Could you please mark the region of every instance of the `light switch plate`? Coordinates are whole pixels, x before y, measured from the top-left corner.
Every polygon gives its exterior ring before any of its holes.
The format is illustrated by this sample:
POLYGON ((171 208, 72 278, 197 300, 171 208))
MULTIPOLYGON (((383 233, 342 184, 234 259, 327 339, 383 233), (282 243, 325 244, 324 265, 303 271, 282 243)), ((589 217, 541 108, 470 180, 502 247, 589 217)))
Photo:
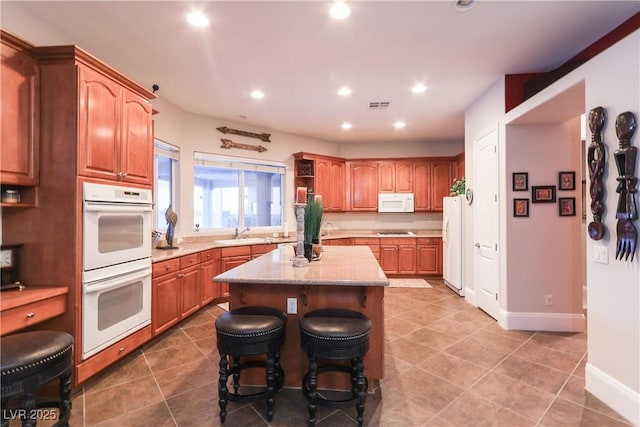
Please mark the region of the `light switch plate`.
POLYGON ((593 246, 593 248, 594 262, 598 263, 607 264, 609 263, 608 254, 608 248, 605 246, 593 246))
POLYGON ((297 314, 297 299, 295 298, 287 298, 287 314, 297 314))

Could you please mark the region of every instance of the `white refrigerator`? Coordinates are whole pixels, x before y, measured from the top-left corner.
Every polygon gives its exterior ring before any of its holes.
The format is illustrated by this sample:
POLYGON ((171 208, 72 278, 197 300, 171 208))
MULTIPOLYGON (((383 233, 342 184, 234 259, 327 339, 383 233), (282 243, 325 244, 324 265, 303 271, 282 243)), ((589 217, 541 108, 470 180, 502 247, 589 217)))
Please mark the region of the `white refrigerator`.
POLYGON ((465 205, 464 200, 464 196, 443 197, 443 216, 442 229, 443 251, 443 277, 445 284, 460 296, 464 296, 463 263, 463 252, 464 230, 463 217, 465 205))

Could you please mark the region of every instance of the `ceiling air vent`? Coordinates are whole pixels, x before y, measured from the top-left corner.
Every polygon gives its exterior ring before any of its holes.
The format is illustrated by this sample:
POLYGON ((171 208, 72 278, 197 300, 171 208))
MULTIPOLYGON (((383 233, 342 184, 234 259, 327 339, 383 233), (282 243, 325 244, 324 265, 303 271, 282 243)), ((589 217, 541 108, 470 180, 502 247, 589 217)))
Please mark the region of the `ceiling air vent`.
POLYGON ((378 101, 374 102, 370 102, 369 105, 369 109, 371 110, 375 110, 386 109, 389 107, 390 103, 389 101, 378 101))

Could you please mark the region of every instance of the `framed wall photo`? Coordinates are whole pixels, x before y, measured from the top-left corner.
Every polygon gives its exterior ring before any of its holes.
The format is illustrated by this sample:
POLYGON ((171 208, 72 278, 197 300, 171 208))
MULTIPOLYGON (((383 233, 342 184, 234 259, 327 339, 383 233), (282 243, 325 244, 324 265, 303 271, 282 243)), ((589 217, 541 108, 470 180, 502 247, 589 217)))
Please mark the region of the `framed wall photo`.
POLYGON ((528 217, 529 215, 529 199, 514 199, 513 214, 514 217, 528 217))
POLYGON ((556 186, 532 186, 532 203, 556 203, 556 186))
POLYGON ((512 175, 512 187, 513 191, 528 191, 528 172, 514 172, 512 175))
POLYGON ((558 183, 558 190, 575 190, 575 172, 571 171, 564 172, 559 172, 558 183))
POLYGON ((569 197, 567 198, 559 198, 559 216, 576 216, 575 207, 575 197, 569 197))

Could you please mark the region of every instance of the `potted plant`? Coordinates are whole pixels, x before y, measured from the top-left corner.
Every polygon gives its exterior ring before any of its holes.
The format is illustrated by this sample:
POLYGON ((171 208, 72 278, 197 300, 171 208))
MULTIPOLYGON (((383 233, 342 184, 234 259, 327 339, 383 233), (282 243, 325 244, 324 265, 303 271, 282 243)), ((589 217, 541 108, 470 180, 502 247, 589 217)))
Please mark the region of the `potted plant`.
POLYGON ((314 197, 309 197, 306 205, 304 219, 304 238, 305 256, 310 262, 314 251, 312 246, 319 244, 319 238, 322 218, 323 216, 323 206, 321 202, 314 197))
POLYGON ((450 196, 463 195, 465 194, 465 177, 460 178, 462 179, 454 179, 453 183, 450 187, 450 196))

